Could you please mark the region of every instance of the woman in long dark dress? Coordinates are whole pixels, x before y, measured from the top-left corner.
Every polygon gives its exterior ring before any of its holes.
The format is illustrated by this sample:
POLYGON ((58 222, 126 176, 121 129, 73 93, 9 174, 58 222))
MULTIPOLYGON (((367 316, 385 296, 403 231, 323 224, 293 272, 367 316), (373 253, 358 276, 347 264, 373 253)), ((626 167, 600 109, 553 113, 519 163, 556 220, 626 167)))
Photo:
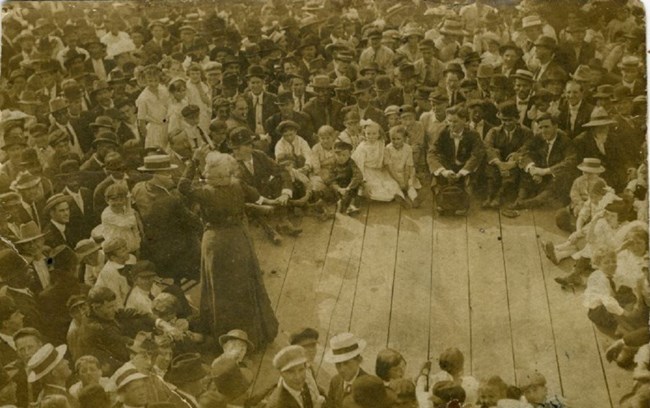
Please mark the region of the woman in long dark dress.
POLYGON ((243 329, 258 349, 273 341, 278 331, 278 324, 262 279, 261 272, 253 243, 248 230, 245 209, 245 202, 266 203, 270 202, 251 187, 236 180, 233 176, 237 167, 235 160, 230 155, 213 152, 207 156, 204 174, 207 182, 197 185, 192 183, 196 168, 196 161, 188 161, 186 169, 179 183, 179 191, 200 205, 202 218, 205 224, 201 250, 201 289, 200 318, 204 330, 216 338, 233 329, 243 329))

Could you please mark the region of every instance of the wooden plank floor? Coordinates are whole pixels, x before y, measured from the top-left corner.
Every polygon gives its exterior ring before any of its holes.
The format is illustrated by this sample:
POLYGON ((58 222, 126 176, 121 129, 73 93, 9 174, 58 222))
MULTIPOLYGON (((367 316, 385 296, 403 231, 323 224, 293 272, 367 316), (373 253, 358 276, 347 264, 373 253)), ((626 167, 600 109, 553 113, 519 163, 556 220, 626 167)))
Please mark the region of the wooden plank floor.
POLYGON ((435 370, 438 355, 447 347, 458 347, 466 356, 465 372, 480 379, 499 374, 507 383, 516 383, 518 376, 529 370, 538 370, 546 376, 550 392, 564 395, 572 407, 615 408, 620 398, 632 387, 631 374, 604 360, 604 351, 611 341, 593 329, 582 306, 582 291, 564 291, 552 279, 566 273, 568 267, 559 268, 546 259, 541 248, 541 239, 562 240, 567 236, 555 227, 552 210, 525 211, 516 219, 504 218, 497 212, 473 208, 467 217, 440 217, 434 214, 429 197, 419 209, 406 210, 393 203, 373 203, 364 205, 361 213, 353 218, 344 215, 326 223, 305 217, 302 222, 302 237, 287 239, 280 247, 269 244, 257 227, 253 232, 268 291, 280 322, 280 334, 273 345, 252 356, 257 392, 278 380, 271 364, 274 353, 286 344, 291 331, 308 326, 318 329, 321 335, 319 352, 314 363, 319 382, 325 389, 336 368, 323 360, 327 340, 338 332, 351 331, 369 342, 362 367, 373 374, 376 352, 387 347, 401 351, 407 361, 407 376, 414 376, 423 362, 432 358, 435 370))

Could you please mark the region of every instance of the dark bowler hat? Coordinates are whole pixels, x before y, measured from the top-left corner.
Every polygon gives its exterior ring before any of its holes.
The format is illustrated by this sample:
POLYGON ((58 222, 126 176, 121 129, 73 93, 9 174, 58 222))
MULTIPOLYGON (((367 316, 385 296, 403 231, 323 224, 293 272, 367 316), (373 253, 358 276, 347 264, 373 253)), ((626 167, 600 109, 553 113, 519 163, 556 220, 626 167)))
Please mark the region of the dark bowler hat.
POLYGON ((27 145, 26 141, 22 137, 15 135, 6 135, 4 139, 4 145, 2 146, 2 150, 6 150, 10 147, 14 146, 19 145, 26 147, 27 145))
POLYGON ((354 89, 353 94, 357 94, 372 90, 372 85, 373 85, 371 81, 367 79, 363 78, 359 79, 354 82, 354 89))
POLYGON ((281 122, 277 125, 277 130, 281 135, 285 130, 290 129, 298 130, 300 127, 297 123, 291 120, 285 120, 281 122))
POLYGON ((208 372, 202 364, 200 354, 196 353, 186 353, 174 357, 171 363, 171 369, 165 377, 165 379, 175 385, 185 384, 201 380, 208 375, 208 372))
POLYGON ((266 77, 266 74, 264 69, 262 66, 258 65, 252 65, 248 68, 246 78, 248 79, 256 77, 262 79, 263 81, 266 77))
POLYGON ((369 71, 373 71, 377 73, 380 73, 378 72, 382 71, 379 67, 379 66, 376 62, 372 62, 361 68, 359 72, 362 74, 360 75, 367 75, 365 74, 369 71))
POLYGON ((69 106, 67 99, 62 97, 58 97, 53 99, 49 101, 49 107, 50 113, 55 113, 62 110, 67 109, 69 106))
POLYGON ((118 140, 117 136, 114 132, 110 131, 101 131, 95 138, 92 142, 92 144, 95 148, 99 143, 107 143, 112 144, 117 147, 119 147, 120 146, 117 140, 118 140))
POLYGON ((455 72, 461 75, 461 77, 464 77, 464 72, 460 64, 453 62, 449 62, 451 63, 447 63, 443 71, 443 75, 445 75, 449 72, 455 72))
POLYGON ((614 91, 614 87, 613 86, 608 84, 606 84, 598 86, 596 91, 593 95, 594 98, 599 99, 611 99, 613 95, 614 91))
POLYGON ((228 398, 234 399, 245 393, 248 389, 250 385, 250 381, 244 376, 239 367, 236 360, 227 356, 223 355, 216 359, 212 364, 211 371, 211 380, 217 387, 218 392, 228 398))
POLYGON ((103 90, 109 90, 111 89, 109 85, 106 81, 101 80, 97 80, 93 82, 92 87, 90 94, 91 96, 103 90))
POLYGON ((252 144, 254 140, 254 134, 248 127, 240 126, 242 127, 237 127, 231 130, 229 136, 229 144, 231 148, 239 147, 245 145, 252 144))
POLYGON ((515 119, 519 120, 519 112, 517 108, 516 103, 512 101, 508 101, 501 103, 498 107, 498 112, 497 117, 501 119, 508 118, 515 119))
POLYGON ((135 278, 139 277, 143 278, 152 277, 156 277, 158 276, 155 270, 155 266, 153 262, 145 260, 141 260, 136 262, 133 266, 130 271, 130 275, 131 279, 135 280, 135 278))
POLYGON ((293 96, 292 92, 287 90, 288 91, 283 91, 279 93, 278 92, 277 98, 275 102, 276 105, 284 105, 289 103, 293 103, 293 96))
POLYGON ((292 345, 304 345, 308 343, 312 344, 317 342, 319 338, 319 334, 317 330, 308 327, 300 330, 291 334, 288 342, 292 345))
POLYGON ((400 78, 406 79, 415 77, 416 75, 416 70, 414 65, 409 63, 406 63, 399 66, 399 74, 400 78))
POLYGON ((6 249, 0 249, 0 278, 5 282, 11 281, 13 279, 28 273, 28 266, 25 260, 13 249, 8 248, 6 249))
POLYGON ((521 56, 522 54, 523 56, 523 50, 513 42, 511 41, 499 47, 499 50, 501 54, 510 49, 515 51, 515 52, 521 56))
POLYGON ((192 116, 200 114, 200 110, 199 106, 192 104, 186 105, 188 106, 183 107, 181 111, 181 115, 186 118, 192 117, 192 116))

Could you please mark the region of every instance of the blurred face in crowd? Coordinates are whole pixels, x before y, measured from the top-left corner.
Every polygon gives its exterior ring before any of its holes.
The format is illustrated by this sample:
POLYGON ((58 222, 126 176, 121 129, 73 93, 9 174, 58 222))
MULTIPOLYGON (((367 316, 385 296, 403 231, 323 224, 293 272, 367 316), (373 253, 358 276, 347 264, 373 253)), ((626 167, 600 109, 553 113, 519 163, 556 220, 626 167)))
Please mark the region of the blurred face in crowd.
POLYGON ((31 53, 34 48, 35 44, 35 40, 30 38, 25 38, 19 42, 19 46, 23 52, 30 53, 31 53))
POLYGON ((484 114, 483 109, 480 105, 476 105, 470 108, 470 117, 471 121, 475 123, 479 123, 483 118, 484 114))
POLYGON ((224 106, 219 106, 216 111, 216 118, 223 119, 221 120, 226 120, 230 115, 230 107, 227 105, 222 105, 224 106))
POLYGON ((545 63, 551 60, 551 59, 553 55, 553 51, 550 49, 546 47, 536 46, 535 49, 535 55, 539 60, 541 63, 545 63))
POLYGON ((371 91, 367 90, 360 93, 356 94, 357 103, 361 106, 366 106, 371 102, 372 98, 371 91))
POLYGON ((135 278, 134 284, 138 287, 146 292, 150 292, 152 288, 155 281, 156 276, 139 276, 135 278))
POLYGON ((557 131, 557 125, 550 119, 546 119, 538 123, 537 121, 538 131, 546 141, 551 141, 556 137, 557 131))
POLYGON ((32 187, 24 189, 19 190, 19 194, 20 194, 23 201, 30 204, 37 201, 41 200, 45 197, 43 189, 42 183, 38 183, 38 184, 32 187))
POLYGON ((415 87, 417 80, 415 77, 411 77, 407 78, 401 77, 400 82, 405 91, 410 92, 412 92, 415 88, 415 87))
POLYGON ((447 109, 448 105, 446 101, 439 101, 433 100, 431 101, 433 108, 433 110, 438 120, 445 118, 445 110, 447 109))
POLYGON ((564 86, 565 86, 563 81, 551 80, 553 81, 547 81, 544 87, 548 90, 556 97, 560 96, 563 92, 564 90, 564 86))
POLYGON ((533 42, 543 33, 541 24, 537 26, 529 27, 523 29, 524 32, 530 41, 533 42))
POLYGON ((195 36, 194 32, 190 30, 182 30, 180 33, 180 39, 183 44, 190 45, 193 43, 195 36))
POLYGON ((29 336, 21 337, 16 340, 16 350, 18 357, 22 362, 27 363, 32 356, 42 347, 43 343, 40 339, 35 336, 29 336))
POLYGON ((368 125, 363 128, 366 139, 370 142, 373 142, 379 140, 381 135, 380 134, 380 129, 378 125, 368 125))
POLYGON ((393 146, 397 149, 401 149, 403 147, 404 143, 404 136, 402 133, 398 132, 392 132, 390 136, 391 142, 393 146))
POLYGON ((628 97, 624 97, 615 102, 615 108, 617 113, 624 116, 627 116, 632 114, 633 104, 632 99, 628 97))
POLYGON ((308 61, 312 60, 316 57, 316 53, 317 51, 316 46, 312 45, 309 45, 309 46, 302 48, 301 54, 304 59, 308 61))
POLYGON ((7 156, 8 160, 14 163, 18 163, 20 162, 22 153, 25 148, 23 145, 13 145, 5 149, 6 155, 7 156))
POLYGON ((119 213, 123 213, 125 210, 127 199, 126 195, 121 194, 117 194, 108 197, 107 202, 113 212, 119 213))
POLYGON ((62 202, 51 209, 49 215, 52 220, 61 224, 65 224, 69 223, 70 219, 70 208, 68 202, 62 202))
POLYGON ((123 387, 117 393, 121 395, 123 403, 126 405, 138 407, 147 405, 148 400, 147 389, 145 379, 139 379, 129 383, 123 387))
POLYGON ((82 363, 79 367, 79 377, 83 385, 86 386, 92 384, 99 384, 100 379, 102 375, 102 372, 99 366, 94 362, 89 361, 82 363))
POLYGON ((461 132, 464 128, 466 123, 466 119, 457 114, 450 114, 446 116, 446 121, 451 131, 457 133, 457 132, 461 132))
POLYGON ((330 97, 330 89, 326 88, 314 88, 314 92, 319 103, 326 103, 329 101, 330 97))
POLYGON ((304 95, 305 89, 305 81, 301 78, 293 78, 291 82, 291 90, 295 97, 300 97, 304 95))
POLYGON ((517 124, 517 118, 504 117, 500 119, 504 127, 507 131, 511 131, 514 130, 517 124))
POLYGON ((576 105, 582 100, 583 94, 582 88, 579 84, 572 82, 568 82, 565 89, 565 94, 568 102, 572 105, 576 105))
POLYGON ((19 252, 24 255, 31 257, 35 259, 40 259, 43 257, 44 245, 44 238, 40 237, 31 241, 23 243, 18 245, 19 252))
POLYGON ((516 78, 518 79, 515 79, 514 89, 516 93, 518 98, 523 99, 527 99, 532 89, 532 82, 520 79, 516 78))
POLYGON ((108 320, 113 320, 118 309, 118 305, 116 300, 106 301, 99 305, 92 305, 92 309, 95 315, 101 318, 108 320))
POLYGON ((55 154, 63 156, 64 155, 68 154, 70 151, 70 144, 68 140, 63 140, 59 142, 58 142, 53 146, 55 154))
POLYGON ((289 117, 293 111, 294 105, 293 101, 288 101, 287 103, 283 103, 279 105, 278 105, 280 112, 283 117, 289 117))
POLYGON ((91 58, 94 59, 101 59, 105 57, 106 55, 106 51, 104 47, 100 44, 94 43, 88 47, 88 52, 91 58))
POLYGON ((280 373, 286 384, 291 388, 295 390, 302 390, 306 380, 306 364, 301 364, 294 367, 288 369, 280 373))
POLYGON ((347 361, 334 364, 337 371, 341 376, 343 380, 348 382, 354 379, 358 372, 360 367, 361 360, 357 357, 347 361))
POLYGON ((72 375, 72 371, 70 367, 69 361, 66 359, 62 359, 56 366, 49 375, 55 378, 60 379, 67 380, 72 375))
POLYGON ((176 101, 180 101, 184 99, 186 95, 186 91, 187 89, 185 84, 179 81, 180 82, 178 82, 174 84, 174 88, 172 92, 171 91, 172 95, 176 101))
POLYGON ((351 151, 346 149, 335 149, 335 158, 337 163, 341 165, 347 163, 350 158, 351 154, 351 151))
POLYGON ((254 77, 253 77, 248 80, 249 87, 251 91, 254 95, 258 95, 262 93, 263 91, 263 87, 264 83, 262 78, 254 77))
POLYGON ((634 69, 625 68, 621 70, 621 72, 623 81, 630 83, 635 81, 637 79, 638 75, 638 70, 634 69))
POLYGON ((152 352, 142 350, 142 351, 132 354, 130 360, 135 367, 137 371, 144 374, 148 374, 151 370, 153 366, 154 356, 152 352))
POLYGON ((460 85, 460 78, 458 74, 453 72, 448 72, 445 77, 445 81, 447 88, 448 89, 452 91, 459 89, 460 85))
POLYGON ((222 71, 220 70, 213 69, 206 73, 206 77, 208 85, 215 87, 219 85, 220 85, 222 77, 222 71))
POLYGON ((388 122, 389 128, 396 126, 400 124, 400 117, 396 114, 391 114, 386 116, 388 122))
POLYGON ((151 33, 152 35, 155 39, 159 40, 164 38, 165 31, 163 27, 157 25, 153 27, 152 26, 151 33))
POLYGON ((241 121, 246 121, 247 112, 248 110, 248 106, 245 100, 241 99, 238 99, 235 103, 231 113, 233 117, 241 121))
POLYGON ((16 309, 9 317, 8 319, 4 321, 0 324, 0 328, 4 334, 12 335, 19 330, 23 328, 23 323, 24 315, 20 311, 16 309))
POLYGON ((616 254, 613 252, 608 252, 601 257, 598 261, 595 267, 600 270, 604 273, 609 277, 613 276, 616 270, 617 262, 616 254))
POLYGON ((184 133, 182 133, 172 137, 170 140, 170 146, 172 150, 184 158, 191 158, 192 154, 191 146, 187 138, 184 133))
POLYGON ((230 339, 225 343, 223 347, 224 353, 239 362, 243 361, 244 358, 247 352, 247 343, 241 340, 237 339, 230 339))
POLYGON ((162 370, 167 370, 169 367, 173 358, 173 352, 171 347, 160 347, 156 354, 155 361, 154 365, 162 370))
POLYGON ((511 49, 506 49, 502 56, 503 60, 503 64, 507 67, 513 67, 519 58, 518 54, 515 50, 511 49))
POLYGON ((293 143, 297 135, 297 133, 296 129, 290 128, 286 128, 282 133, 282 138, 289 143, 293 143))
POLYGON ((583 42, 585 38, 586 34, 586 31, 582 29, 568 33, 570 34, 567 36, 567 40, 574 44, 579 44, 583 42))

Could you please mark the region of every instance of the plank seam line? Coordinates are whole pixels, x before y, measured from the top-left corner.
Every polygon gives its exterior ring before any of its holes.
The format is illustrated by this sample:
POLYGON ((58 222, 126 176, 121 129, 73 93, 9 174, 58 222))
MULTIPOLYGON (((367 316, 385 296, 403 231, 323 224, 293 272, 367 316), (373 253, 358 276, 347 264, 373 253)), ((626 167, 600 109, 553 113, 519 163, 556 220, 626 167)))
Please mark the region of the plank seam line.
POLYGON ((542 256, 546 256, 541 254, 539 239, 540 233, 538 229, 535 210, 530 212, 532 216, 539 262, 541 269, 544 282, 544 290, 549 310, 549 317, 551 325, 551 331, 553 339, 553 344, 556 360, 556 365, 557 367, 561 394, 564 395, 564 388, 561 368, 559 362, 559 357, 557 347, 557 339, 555 331, 555 326, 553 322, 553 315, 550 309, 550 298, 548 290, 547 275, 542 256))
POLYGON ((350 312, 350 316, 347 330, 351 331, 353 317, 355 308, 356 300, 356 295, 358 287, 358 284, 361 267, 366 242, 365 239, 370 211, 370 203, 368 203, 365 222, 364 225, 363 243, 361 249, 359 257, 359 264, 357 269, 357 273, 355 281, 355 287, 353 299, 350 312))
POLYGON ((396 277, 397 271, 397 263, 399 251, 400 225, 401 227, 402 208, 400 204, 397 226, 397 231, 395 245, 395 251, 393 271, 392 275, 391 290, 388 321, 388 326, 385 345, 388 347, 390 337, 391 329, 392 312, 394 300, 395 286, 396 277))
POLYGON ((610 388, 609 381, 605 367, 603 362, 603 358, 600 347, 600 343, 598 337, 597 330, 592 322, 591 324, 592 329, 595 339, 597 352, 598 352, 600 364, 608 394, 609 401, 611 406, 614 407, 614 403, 611 390, 610 388))
POLYGON ((433 295, 433 284, 434 252, 436 235, 435 234, 435 215, 434 206, 432 205, 430 209, 431 213, 431 257, 429 270, 430 274, 429 287, 429 299, 428 318, 429 326, 428 324, 427 353, 427 361, 432 359, 431 341, 432 327, 432 321, 433 295))
POLYGON ((502 220, 500 210, 497 213, 499 224, 499 231, 501 251, 504 275, 504 281, 506 288, 506 300, 508 308, 508 317, 510 334, 512 358, 513 364, 513 370, 514 374, 515 384, 518 384, 517 377, 515 347, 514 337, 513 333, 512 316, 510 301, 510 291, 508 282, 508 273, 504 243, 503 229, 502 224, 502 220))
POLYGON ((468 219, 465 215, 465 220, 466 256, 466 260, 467 282, 468 282, 467 289, 468 298, 469 332, 469 356, 472 363, 468 366, 470 366, 470 373, 473 377, 474 374, 473 369, 473 341, 472 318, 471 286, 470 271, 470 260, 469 262, 470 253, 469 244, 470 246, 469 237, 469 230, 468 219))

